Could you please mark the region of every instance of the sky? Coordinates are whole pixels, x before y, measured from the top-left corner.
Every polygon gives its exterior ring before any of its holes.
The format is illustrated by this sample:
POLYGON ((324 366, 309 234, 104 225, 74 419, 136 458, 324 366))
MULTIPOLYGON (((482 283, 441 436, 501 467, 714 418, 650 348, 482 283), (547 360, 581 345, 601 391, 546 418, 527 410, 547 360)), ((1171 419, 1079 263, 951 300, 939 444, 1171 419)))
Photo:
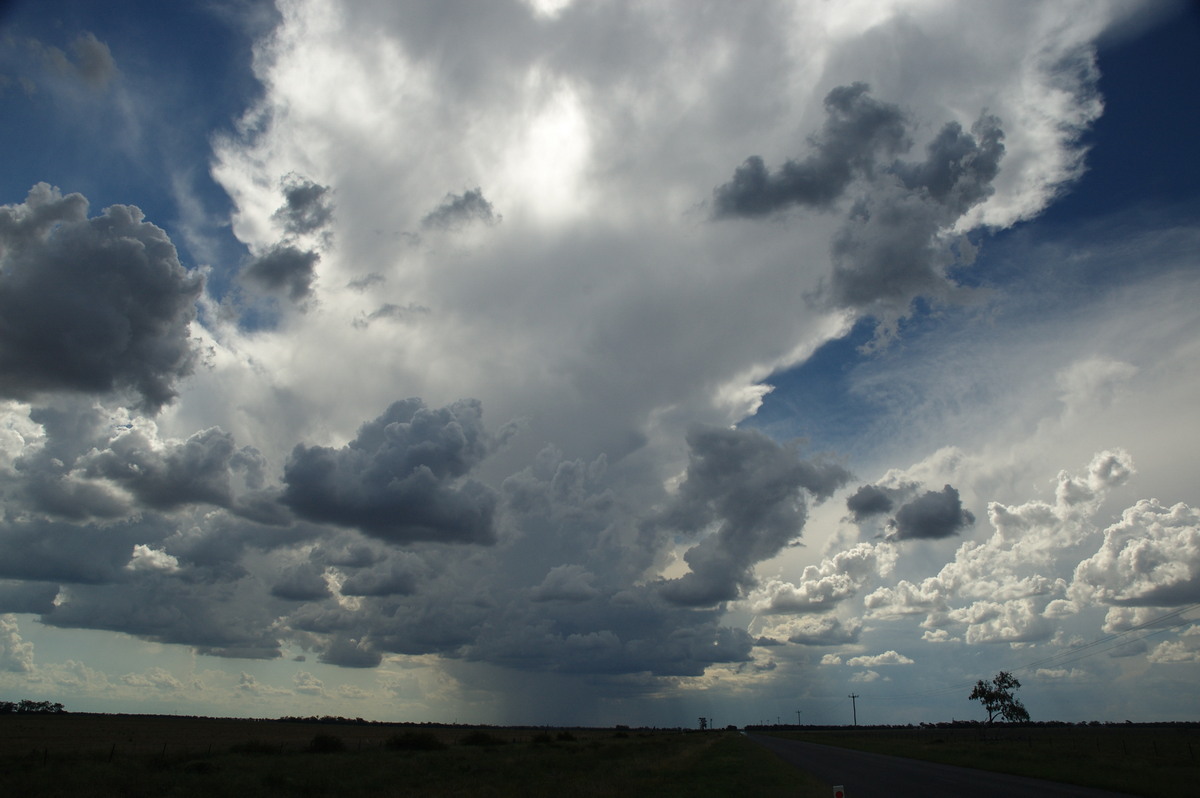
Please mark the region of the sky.
POLYGON ((53 699, 71 710, 262 717, 328 715, 385 720, 504 724, 681 726, 768 723, 916 723, 987 717, 967 696, 976 680, 1010 669, 1033 720, 1195 720, 1200 712, 1200 418, 1200 169, 1193 138, 1200 120, 1200 8, 1166 0, 743 2, 214 0, 179 3, 16 0, 0 11, 0 459, 0 698, 53 699))

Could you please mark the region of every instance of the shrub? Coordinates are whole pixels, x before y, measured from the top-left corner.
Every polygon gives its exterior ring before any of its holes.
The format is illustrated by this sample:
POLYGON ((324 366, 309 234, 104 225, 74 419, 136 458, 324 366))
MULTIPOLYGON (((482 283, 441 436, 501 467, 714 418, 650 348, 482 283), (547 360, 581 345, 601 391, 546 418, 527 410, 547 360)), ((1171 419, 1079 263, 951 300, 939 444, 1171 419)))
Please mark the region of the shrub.
POLYGON ((333 735, 323 734, 317 734, 312 739, 308 748, 308 751, 316 753, 332 753, 344 751, 346 747, 342 739, 333 735))
POLYGON ((390 737, 385 744, 388 749, 393 750, 425 751, 434 750, 441 750, 448 747, 433 734, 429 732, 414 732, 410 731, 390 737))
POLYGON ((460 744, 464 745, 479 746, 487 746, 502 745, 505 741, 486 732, 482 731, 475 731, 466 735, 460 740, 460 744))
POLYGON ((280 752, 280 747, 276 744, 271 743, 259 740, 251 740, 243 743, 234 744, 230 747, 230 751, 234 753, 259 755, 268 754, 275 754, 280 752))

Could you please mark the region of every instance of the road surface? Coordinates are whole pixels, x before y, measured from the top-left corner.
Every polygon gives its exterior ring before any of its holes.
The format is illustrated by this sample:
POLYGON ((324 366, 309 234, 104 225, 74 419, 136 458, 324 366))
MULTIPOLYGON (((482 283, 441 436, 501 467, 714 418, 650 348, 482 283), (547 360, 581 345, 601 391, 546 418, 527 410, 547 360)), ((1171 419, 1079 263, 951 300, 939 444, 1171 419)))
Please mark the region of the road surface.
POLYGON ((974 798, 1117 798, 1124 794, 1073 785, 860 751, 757 734, 748 734, 750 739, 774 752, 786 761, 832 787, 843 786, 846 798, 943 798, 967 796, 974 798))

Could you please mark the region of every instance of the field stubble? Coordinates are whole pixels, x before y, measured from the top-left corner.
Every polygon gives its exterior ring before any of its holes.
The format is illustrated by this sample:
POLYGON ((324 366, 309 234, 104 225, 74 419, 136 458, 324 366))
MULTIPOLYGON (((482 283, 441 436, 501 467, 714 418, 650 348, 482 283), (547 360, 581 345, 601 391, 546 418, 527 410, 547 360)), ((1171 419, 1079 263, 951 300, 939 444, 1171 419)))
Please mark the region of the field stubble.
POLYGON ((1088 786, 1152 798, 1180 798, 1194 796, 1200 779, 1200 727, 1192 725, 1130 726, 1113 724, 1100 726, 993 727, 845 730, 782 732, 778 736, 855 749, 1088 786))

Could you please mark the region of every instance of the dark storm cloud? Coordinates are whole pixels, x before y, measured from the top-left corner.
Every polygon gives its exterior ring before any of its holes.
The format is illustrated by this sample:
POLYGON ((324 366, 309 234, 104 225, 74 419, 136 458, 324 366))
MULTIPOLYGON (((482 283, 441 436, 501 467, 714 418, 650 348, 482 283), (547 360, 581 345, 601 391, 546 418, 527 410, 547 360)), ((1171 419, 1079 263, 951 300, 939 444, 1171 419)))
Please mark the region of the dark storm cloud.
POLYGON ((927 148, 926 161, 919 163, 897 163, 894 168, 908 189, 922 190, 936 203, 958 216, 994 193, 991 183, 998 174, 1000 161, 1005 151, 999 119, 985 114, 978 119, 968 135, 957 122, 947 123, 927 148))
POLYGON ((393 543, 428 541, 467 543, 490 543, 494 541, 493 516, 497 497, 491 489, 464 476, 488 453, 488 439, 482 425, 481 405, 475 400, 463 400, 439 409, 428 409, 418 398, 395 402, 383 415, 361 427, 356 438, 341 449, 297 445, 286 464, 284 502, 299 515, 310 520, 357 528, 365 533, 393 543))
POLYGON ((414 592, 423 567, 419 560, 397 554, 390 561, 371 568, 361 570, 346 578, 341 587, 341 594, 351 596, 380 596, 407 595, 414 592))
POLYGON ((382 655, 372 647, 369 641, 339 636, 329 646, 318 658, 320 662, 344 667, 361 668, 372 668, 378 666, 382 659, 382 655))
POLYGON ((119 581, 125 578, 125 566, 130 562, 135 545, 160 540, 169 529, 160 519, 149 518, 136 521, 103 525, 89 524, 73 524, 41 520, 19 521, 0 524, 0 578, 46 581, 79 584, 96 584, 119 581))
POLYGON ((688 469, 674 501, 657 521, 661 526, 695 534, 716 523, 717 529, 684 554, 692 572, 662 585, 663 596, 681 605, 703 606, 737 598, 742 588, 754 584, 753 568, 756 563, 774 556, 801 533, 807 514, 803 490, 823 500, 851 477, 841 465, 801 461, 794 447, 782 446, 753 429, 696 428, 687 436, 690 449, 688 469))
POLYGON ((929 146, 925 162, 909 164, 896 162, 875 182, 870 193, 855 204, 848 219, 831 244, 834 266, 830 297, 838 306, 869 309, 874 305, 886 315, 902 315, 913 298, 923 295, 942 299, 954 289, 945 276, 946 268, 956 260, 944 235, 965 212, 989 196, 1004 150, 998 119, 985 115, 977 121, 968 135, 956 122, 947 125, 929 146))
POLYGON ((774 174, 769 171, 760 157, 752 156, 736 170, 732 181, 714 189, 714 217, 762 217, 798 205, 826 209, 841 196, 855 177, 872 171, 878 156, 894 156, 909 147, 903 114, 897 106, 876 100, 868 95, 869 87, 860 82, 831 89, 824 101, 828 117, 820 133, 809 139, 814 152, 802 161, 788 160, 774 174))
POLYGON ((315 277, 315 268, 320 259, 319 254, 314 251, 301 249, 286 243, 280 243, 263 255, 251 261, 242 272, 243 279, 256 286, 267 291, 284 293, 293 301, 305 300, 311 293, 315 277))
POLYGON ((495 213, 492 204, 485 198, 478 187, 460 195, 448 194, 440 205, 421 220, 421 226, 426 229, 458 230, 474 222, 480 222, 486 225, 495 225, 501 221, 502 217, 495 213))
POLYGON ((851 496, 847 500, 847 507, 856 522, 871 516, 890 512, 894 505, 894 492, 874 485, 863 485, 851 496))
POLYGON ((112 205, 99 217, 87 219, 87 200, 77 193, 64 196, 46 184, 37 184, 23 204, 0 206, 0 395, 25 400, 47 392, 105 393, 125 389, 136 391, 147 410, 156 411, 176 396, 175 382, 192 372, 196 354, 188 331, 203 284, 201 277, 184 269, 166 232, 144 220, 137 207, 112 205))
POLYGON ((0 614, 13 613, 41 614, 51 610, 55 599, 59 592, 58 584, 18 581, 0 580, 0 614))
POLYGON ((887 537, 892 540, 921 539, 938 539, 958 534, 961 529, 974 523, 974 515, 963 508, 958 491, 947 484, 941 492, 929 491, 900 507, 890 525, 892 531, 887 537))
POLYGON ((990 196, 1005 150, 999 119, 983 113, 967 133, 957 122, 948 122, 928 145, 923 162, 905 162, 895 157, 908 149, 907 120, 897 106, 871 99, 866 84, 856 83, 831 90, 825 101, 828 117, 822 131, 809 140, 813 152, 803 160, 790 160, 773 173, 757 155, 736 170, 733 180, 714 189, 714 218, 769 216, 793 206, 827 209, 849 192, 857 179, 865 189, 850 208, 846 221, 830 245, 834 268, 825 296, 836 307, 862 309, 885 322, 884 335, 918 295, 946 301, 957 288, 945 273, 957 260, 947 233, 964 213, 990 196))
POLYGON ((39 618, 43 624, 61 628, 99 629, 120 632, 159 642, 193 646, 199 653, 216 656, 269 659, 280 657, 279 642, 270 632, 275 610, 263 595, 238 594, 250 585, 244 584, 189 582, 171 576, 151 575, 128 584, 72 586, 66 600, 39 618))
POLYGON ((273 215, 274 219, 281 222, 286 232, 293 235, 301 235, 316 232, 328 226, 333 218, 333 208, 329 195, 330 187, 320 185, 302 176, 293 173, 286 176, 282 181, 282 186, 285 202, 273 215))

